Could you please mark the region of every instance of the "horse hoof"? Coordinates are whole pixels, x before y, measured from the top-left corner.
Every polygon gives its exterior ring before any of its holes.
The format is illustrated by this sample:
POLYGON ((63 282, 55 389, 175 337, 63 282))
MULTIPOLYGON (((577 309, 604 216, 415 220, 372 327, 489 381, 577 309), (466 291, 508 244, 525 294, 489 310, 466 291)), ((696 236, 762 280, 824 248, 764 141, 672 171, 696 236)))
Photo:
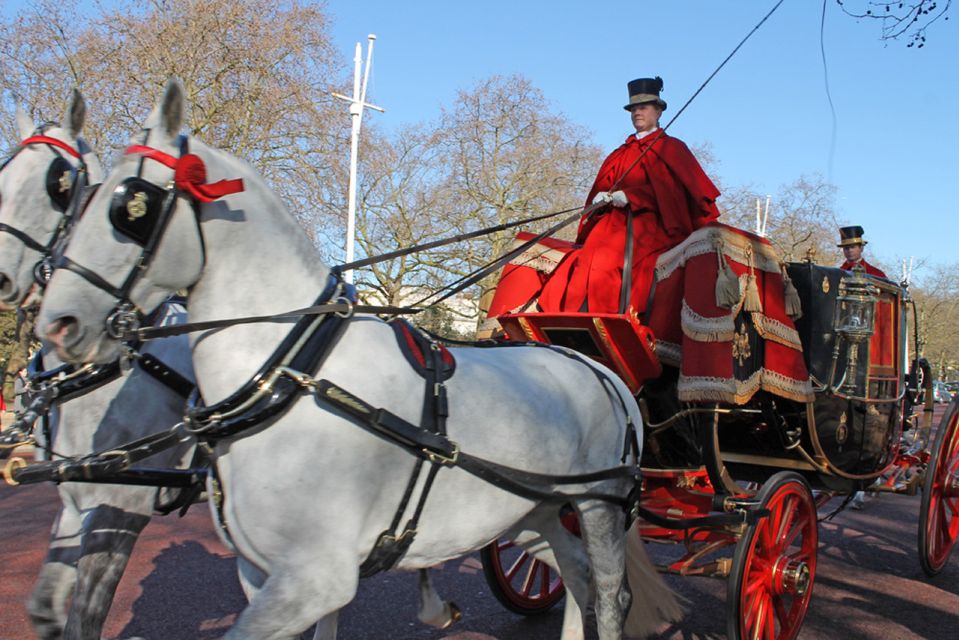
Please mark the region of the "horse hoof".
POLYGON ((449 616, 446 622, 439 628, 442 630, 448 629, 462 618, 463 616, 462 612, 456 604, 452 602, 448 602, 448 608, 449 616))

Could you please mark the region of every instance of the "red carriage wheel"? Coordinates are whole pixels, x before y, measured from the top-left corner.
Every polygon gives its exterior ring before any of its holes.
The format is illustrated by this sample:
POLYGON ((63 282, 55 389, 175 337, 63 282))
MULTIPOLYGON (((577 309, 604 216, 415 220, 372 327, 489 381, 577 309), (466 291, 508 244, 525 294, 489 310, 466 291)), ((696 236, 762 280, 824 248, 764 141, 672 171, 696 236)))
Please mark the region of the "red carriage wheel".
POLYGON ((930 578, 939 573, 946 563, 959 535, 959 466, 959 399, 955 399, 951 404, 940 424, 931 458, 926 470, 919 521, 919 552, 922 568, 930 578))
POLYGON ((792 472, 779 472, 766 482, 756 497, 760 507, 768 510, 769 514, 747 528, 735 550, 727 595, 727 633, 730 640, 791 640, 797 636, 805 616, 811 596, 815 573, 818 536, 816 507, 809 485, 800 475, 792 472))
POLYGON ((534 615, 545 612, 555 605, 566 594, 561 578, 546 564, 532 557, 522 548, 507 540, 498 540, 481 549, 481 557, 485 576, 493 594, 505 608, 515 613, 526 615, 534 615))

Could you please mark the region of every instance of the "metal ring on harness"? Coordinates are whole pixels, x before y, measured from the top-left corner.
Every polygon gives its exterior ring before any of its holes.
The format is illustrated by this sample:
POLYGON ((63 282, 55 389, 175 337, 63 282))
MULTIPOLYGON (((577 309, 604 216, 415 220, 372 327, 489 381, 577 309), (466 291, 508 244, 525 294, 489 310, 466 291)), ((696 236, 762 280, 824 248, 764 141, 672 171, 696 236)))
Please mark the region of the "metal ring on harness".
POLYGON ((44 287, 48 284, 54 269, 52 257, 48 255, 34 265, 33 274, 35 282, 42 287, 44 287))
POLYGON ((346 305, 347 309, 343 312, 337 311, 333 313, 341 318, 348 319, 353 315, 354 311, 354 303, 349 299, 345 297, 340 297, 335 300, 336 303, 341 303, 346 305))
POLYGON ((121 340, 136 332, 140 327, 140 321, 138 313, 134 311, 130 305, 124 304, 111 313, 106 320, 106 330, 109 336, 117 340, 121 340))
POLYGON ((11 486, 16 486, 20 484, 14 477, 14 474, 19 470, 27 467, 27 463, 26 460, 20 457, 12 457, 5 466, 2 473, 5 481, 11 486))

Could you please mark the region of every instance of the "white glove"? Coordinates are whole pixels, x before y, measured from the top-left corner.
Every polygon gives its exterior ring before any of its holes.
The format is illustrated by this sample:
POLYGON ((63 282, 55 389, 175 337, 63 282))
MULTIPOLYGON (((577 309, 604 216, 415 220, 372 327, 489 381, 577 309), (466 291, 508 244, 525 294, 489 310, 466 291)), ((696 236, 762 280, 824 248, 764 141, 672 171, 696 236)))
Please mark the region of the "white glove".
POLYGON ((603 191, 597 193, 592 202, 592 204, 608 203, 615 207, 622 208, 628 206, 628 201, 626 196, 622 189, 611 193, 603 191))
POLYGON ((602 203, 608 203, 611 201, 611 197, 609 193, 605 191, 601 191, 596 194, 592 202, 593 206, 594 205, 602 203))
POLYGON ((611 193, 609 196, 611 204, 615 207, 624 208, 628 206, 628 202, 627 198, 625 194, 622 190, 618 190, 611 193))

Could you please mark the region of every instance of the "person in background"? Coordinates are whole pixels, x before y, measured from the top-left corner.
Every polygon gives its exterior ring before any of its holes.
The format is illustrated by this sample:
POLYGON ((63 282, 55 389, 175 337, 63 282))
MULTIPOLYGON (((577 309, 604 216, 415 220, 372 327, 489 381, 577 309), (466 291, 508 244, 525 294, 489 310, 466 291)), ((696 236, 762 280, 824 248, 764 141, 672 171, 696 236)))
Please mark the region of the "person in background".
POLYGON ((660 96, 664 82, 658 77, 637 79, 628 83, 629 102, 623 107, 629 112, 635 132, 603 162, 586 201, 587 205, 604 205, 581 218, 576 242, 582 246, 567 255, 546 282, 537 301, 544 312, 583 311, 603 313, 641 312, 645 310, 657 257, 684 240, 690 233, 720 216, 715 202, 719 192, 685 144, 676 138, 666 135, 658 122, 667 104, 660 96), (631 285, 628 290, 622 286, 624 279, 631 285))
MULTIPOLYGON (((864 246, 868 243, 863 239, 864 229, 860 226, 848 226, 840 228, 840 241, 837 246, 842 249, 845 260, 839 268, 846 270, 852 270, 856 265, 861 266, 868 275, 887 278, 886 274, 880 269, 868 263, 863 257, 864 246)), ((858 510, 863 508, 865 500, 865 491, 857 491, 851 502, 851 508, 858 510)))
POLYGON ((883 278, 887 278, 886 274, 880 269, 868 263, 863 257, 864 247, 867 243, 862 237, 864 233, 863 227, 859 226, 848 226, 840 228, 840 241, 838 245, 843 251, 845 261, 839 268, 846 270, 851 270, 858 265, 862 267, 867 274, 883 278))

